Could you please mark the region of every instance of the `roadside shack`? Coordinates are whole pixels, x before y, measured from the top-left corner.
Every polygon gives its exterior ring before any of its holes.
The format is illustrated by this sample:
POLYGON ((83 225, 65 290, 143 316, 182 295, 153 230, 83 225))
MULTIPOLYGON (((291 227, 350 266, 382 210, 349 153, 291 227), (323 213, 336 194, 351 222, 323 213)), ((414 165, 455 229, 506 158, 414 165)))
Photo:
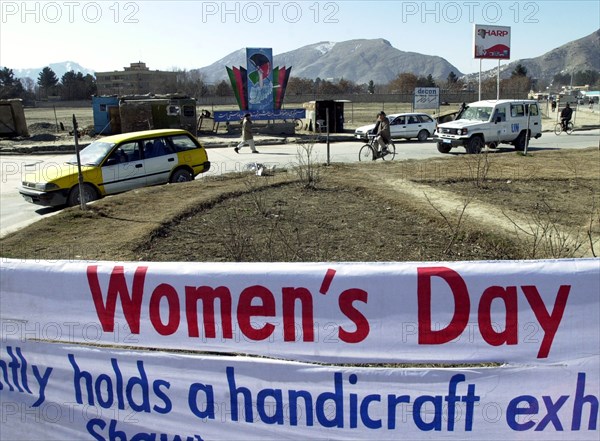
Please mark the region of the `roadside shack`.
POLYGON ((121 133, 119 109, 119 100, 118 96, 114 95, 112 96, 92 96, 92 102, 94 129, 95 133, 101 135, 107 135, 121 133))
POLYGON ((174 94, 166 95, 151 95, 111 97, 93 97, 94 126, 96 133, 105 134, 112 134, 154 129, 181 128, 196 135, 197 127, 196 100, 187 96, 174 94))
POLYGON ((5 100, 0 100, 0 137, 15 137, 17 136, 28 137, 29 134, 25 117, 23 105, 21 99, 9 99, 5 100))
POLYGON ((326 131, 327 120, 329 120, 329 133, 343 133, 344 129, 344 104, 352 102, 348 100, 318 100, 305 103, 303 106, 306 110, 306 121, 305 125, 309 131, 322 132, 326 131))

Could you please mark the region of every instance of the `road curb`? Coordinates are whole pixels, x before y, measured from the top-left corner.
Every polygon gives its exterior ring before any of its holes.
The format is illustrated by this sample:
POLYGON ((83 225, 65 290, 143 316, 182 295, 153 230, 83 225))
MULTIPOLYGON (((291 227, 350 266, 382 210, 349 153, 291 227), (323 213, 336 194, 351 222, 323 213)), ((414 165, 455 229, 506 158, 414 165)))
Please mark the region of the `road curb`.
MULTIPOLYGON (((58 144, 56 145, 37 145, 0 147, 0 155, 46 155, 75 154, 74 144, 58 144)), ((255 142, 257 146, 263 146, 283 144, 298 144, 314 142, 320 144, 326 143, 327 139, 325 135, 305 135, 301 134, 294 137, 255 137, 255 142)), ((203 146, 208 149, 229 148, 235 147, 239 142, 239 138, 235 138, 219 140, 211 140, 203 141, 202 136, 198 137, 203 146)), ((360 141, 354 137, 353 133, 345 133, 339 134, 330 134, 329 139, 330 143, 343 142, 360 141)), ((600 125, 581 125, 575 130, 587 130, 600 129, 600 125)), ((79 143, 81 149, 92 143, 90 142, 79 143)), ((553 129, 547 128, 542 131, 542 133, 553 133, 553 129)))
MULTIPOLYGON (((58 144, 54 145, 33 145, 21 146, 17 145, 8 147, 0 147, 0 155, 41 155, 64 154, 75 154, 75 149, 74 144, 58 144)), ((263 138, 261 137, 255 137, 255 145, 260 146, 286 144, 301 144, 304 142, 311 142, 322 143, 326 142, 326 136, 303 135, 292 137, 263 138)), ((239 142, 239 138, 231 139, 225 139, 217 141, 211 140, 207 141, 203 141, 201 135, 198 138, 203 146, 208 149, 223 148, 234 148, 239 142)), ((330 137, 330 142, 348 142, 356 139, 350 134, 332 134, 330 137)), ((80 148, 84 148, 92 142, 79 143, 80 148)))

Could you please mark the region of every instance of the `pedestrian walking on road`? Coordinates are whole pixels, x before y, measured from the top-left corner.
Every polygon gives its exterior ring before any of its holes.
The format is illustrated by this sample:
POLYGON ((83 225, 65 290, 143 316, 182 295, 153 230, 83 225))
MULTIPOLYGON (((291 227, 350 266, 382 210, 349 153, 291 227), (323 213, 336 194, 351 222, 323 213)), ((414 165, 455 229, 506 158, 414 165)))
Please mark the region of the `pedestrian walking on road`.
POLYGON ((260 153, 256 149, 252 132, 252 126, 251 115, 248 113, 246 113, 243 119, 242 126, 242 140, 234 149, 235 153, 239 153, 239 151, 244 145, 248 145, 253 153, 260 153))

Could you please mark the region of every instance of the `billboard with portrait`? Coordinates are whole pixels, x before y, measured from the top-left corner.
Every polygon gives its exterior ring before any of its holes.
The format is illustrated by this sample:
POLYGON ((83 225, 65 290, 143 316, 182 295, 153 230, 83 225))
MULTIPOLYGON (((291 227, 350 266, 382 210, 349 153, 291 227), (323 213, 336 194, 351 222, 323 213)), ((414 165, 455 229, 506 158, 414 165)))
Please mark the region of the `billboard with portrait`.
POLYGON ((249 110, 273 110, 273 75, 272 48, 247 48, 247 68, 248 106, 249 110))

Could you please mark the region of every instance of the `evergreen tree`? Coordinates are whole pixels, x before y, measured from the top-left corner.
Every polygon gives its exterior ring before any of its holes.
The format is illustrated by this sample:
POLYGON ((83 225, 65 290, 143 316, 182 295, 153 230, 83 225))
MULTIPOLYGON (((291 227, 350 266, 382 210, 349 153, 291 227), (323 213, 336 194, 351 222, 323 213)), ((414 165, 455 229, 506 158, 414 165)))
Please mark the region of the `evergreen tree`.
POLYGON ((82 82, 83 80, 84 94, 83 99, 90 99, 92 96, 97 94, 97 87, 96 78, 89 74, 87 74, 83 77, 82 82))
POLYGON ((15 78, 13 70, 6 67, 2 68, 4 69, 0 69, 0 99, 21 98, 25 95, 25 91, 22 84, 19 79, 15 78))
POLYGON ((450 90, 455 90, 453 91, 461 90, 464 84, 464 80, 459 80, 458 76, 452 71, 447 75, 446 87, 450 90))
POLYGON ((457 75, 452 71, 448 74, 447 79, 448 84, 453 84, 457 83, 458 79, 457 75))
POLYGON ((526 77, 527 75, 527 70, 521 63, 517 64, 515 68, 512 72, 511 74, 511 78, 520 77, 526 77))
POLYGON ((61 81, 61 95, 63 100, 72 100, 76 99, 77 91, 77 77, 73 70, 67 72, 62 76, 61 81))
POLYGON ((69 71, 64 74, 61 79, 60 93, 63 100, 81 100, 90 99, 91 96, 95 94, 97 90, 95 78, 88 74, 85 76, 80 72, 76 73, 73 71, 69 71))
POLYGON ((46 95, 53 92, 55 88, 59 81, 56 75, 53 70, 49 67, 44 67, 40 73, 38 77, 37 83, 44 91, 46 95))

